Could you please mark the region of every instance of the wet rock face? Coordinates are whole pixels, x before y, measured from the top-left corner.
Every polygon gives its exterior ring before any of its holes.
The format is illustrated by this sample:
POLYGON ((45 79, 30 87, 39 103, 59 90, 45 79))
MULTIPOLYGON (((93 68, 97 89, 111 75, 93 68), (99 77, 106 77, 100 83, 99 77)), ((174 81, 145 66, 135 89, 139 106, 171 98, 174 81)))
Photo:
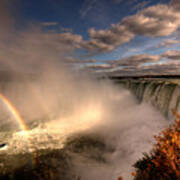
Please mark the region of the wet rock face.
POLYGON ((75 169, 76 163, 76 159, 87 158, 92 161, 99 163, 106 163, 106 158, 105 154, 112 152, 113 148, 109 147, 104 143, 102 138, 97 138, 97 136, 90 136, 86 134, 76 135, 72 135, 68 138, 64 138, 60 135, 58 133, 42 131, 38 131, 32 130, 29 134, 29 138, 28 145, 25 137, 20 133, 7 134, 1 133, 0 138, 1 143, 0 146, 0 179, 5 180, 22 180, 20 179, 29 180, 80 180, 80 175, 76 173, 75 169), (1 140, 5 140, 4 142, 1 140))

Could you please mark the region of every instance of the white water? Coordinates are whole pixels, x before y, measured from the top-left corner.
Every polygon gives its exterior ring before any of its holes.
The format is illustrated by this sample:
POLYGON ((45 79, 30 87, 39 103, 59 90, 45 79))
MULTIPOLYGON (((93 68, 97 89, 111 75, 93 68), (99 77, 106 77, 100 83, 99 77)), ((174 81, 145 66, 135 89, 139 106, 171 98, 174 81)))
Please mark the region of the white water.
POLYGON ((119 98, 116 97, 115 100, 108 111, 107 116, 99 125, 97 124, 98 127, 91 131, 101 136, 105 137, 107 144, 111 144, 115 148, 115 152, 111 154, 107 154, 107 164, 101 164, 95 163, 87 159, 82 162, 75 162, 75 166, 77 167, 77 171, 80 172, 80 177, 82 177, 82 180, 99 180, 100 178, 104 180, 116 180, 120 175, 126 180, 130 180, 134 178, 130 175, 134 170, 133 165, 138 159, 142 157, 142 153, 148 152, 152 149, 153 139, 153 135, 157 134, 161 129, 167 125, 166 120, 156 111, 150 106, 146 104, 137 105, 135 100, 132 97, 127 91, 121 90, 119 93, 119 98))
POLYGON ((151 104, 157 109, 166 117, 169 119, 171 119, 173 118, 172 109, 176 111, 176 112, 180 114, 180 88, 179 81, 165 82, 164 80, 162 81, 144 81, 134 82, 132 81, 127 84, 128 89, 130 89, 131 90, 133 94, 135 94, 140 101, 141 102, 143 101, 151 104))
POLYGON ((105 154, 107 163, 100 163, 88 158, 84 158, 79 155, 72 160, 78 177, 81 177, 81 180, 98 180, 101 178, 104 180, 116 180, 120 175, 126 180, 132 179, 131 174, 134 170, 132 166, 137 160, 143 156, 142 152, 148 152, 151 150, 153 141, 153 135, 158 133, 164 127, 168 124, 161 114, 148 104, 139 104, 137 101, 129 91, 116 86, 109 82, 103 82, 87 79, 75 79, 67 78, 67 76, 58 76, 55 74, 54 78, 44 77, 44 79, 35 83, 21 84, 21 88, 16 88, 16 84, 19 87, 16 83, 6 89, 6 95, 16 106, 25 119, 26 123, 32 120, 40 124, 40 130, 44 128, 49 134, 54 129, 63 136, 67 137, 73 133, 85 133, 95 134, 105 139, 105 143, 113 147, 115 151, 114 152, 105 154), (49 120, 42 122, 43 121, 38 122, 38 117, 42 116, 49 114, 49 120), (13 89, 15 91, 8 91, 8 88, 13 89), (54 117, 50 115, 54 113, 54 117), (28 87, 31 87, 28 92, 28 87))
MULTIPOLYGON (((74 161, 76 168, 77 174, 81 176, 83 180, 114 180, 119 176, 123 176, 125 180, 132 179, 130 175, 132 170, 132 165, 142 156, 142 152, 150 151, 153 134, 159 132, 162 126, 167 124, 163 116, 150 106, 145 104, 139 105, 134 97, 128 91, 120 89, 108 82, 102 83, 85 78, 82 78, 85 74, 76 75, 74 71, 67 70, 68 56, 73 55, 74 47, 73 43, 66 43, 59 41, 60 35, 54 36, 54 34, 44 32, 41 28, 41 25, 31 22, 26 24, 26 28, 18 32, 15 26, 18 22, 17 17, 13 17, 12 12, 6 6, 5 0, 1 0, 0 5, 2 11, 0 19, 6 16, 7 25, 2 21, 0 32, 0 46, 2 50, 1 56, 2 70, 13 71, 18 72, 33 73, 37 79, 33 82, 28 80, 22 83, 16 82, 0 88, 0 93, 3 93, 16 108, 27 124, 35 123, 43 128, 43 124, 46 124, 47 128, 55 128, 64 133, 68 136, 72 131, 77 132, 82 131, 98 134, 106 139, 106 143, 115 147, 115 152, 112 154, 107 154, 107 159, 110 162, 104 165, 93 162, 89 159, 81 162, 80 157, 74 161)), ((0 124, 4 123, 9 115, 5 108, 0 103, 0 106, 6 114, 5 118, 0 119, 0 124)), ((157 93, 158 101, 158 105, 163 105, 163 98, 161 98, 161 93, 157 93)), ((10 124, 12 129, 16 123, 13 117, 6 124, 10 124)), ((166 92, 163 96, 169 95, 166 92)))

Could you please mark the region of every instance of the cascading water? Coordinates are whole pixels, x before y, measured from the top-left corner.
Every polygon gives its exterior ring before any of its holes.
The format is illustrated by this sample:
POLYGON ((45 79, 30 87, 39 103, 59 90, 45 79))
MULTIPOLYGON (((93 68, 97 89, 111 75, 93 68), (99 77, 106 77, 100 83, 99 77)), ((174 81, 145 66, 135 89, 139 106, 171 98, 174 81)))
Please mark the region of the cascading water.
POLYGON ((139 101, 140 102, 147 102, 151 104, 160 111, 163 115, 169 119, 171 119, 173 116, 171 111, 172 109, 178 113, 180 113, 180 83, 177 82, 179 81, 169 81, 171 82, 153 80, 151 81, 141 80, 137 81, 133 80, 129 80, 125 83, 125 87, 129 89, 137 98, 139 101))
MULTIPOLYGON (((86 79, 78 78, 74 81, 56 73, 51 79, 48 73, 45 80, 29 81, 8 83, 1 92, 10 100, 25 120, 25 124, 29 127, 28 132, 11 132, 12 128, 8 133, 1 132, 0 137, 2 144, 2 148, 0 148, 0 159, 3 164, 0 168, 6 176, 12 173, 15 174, 13 179, 36 179, 33 175, 39 173, 43 176, 47 167, 52 168, 52 172, 57 169, 54 176, 59 180, 99 180, 100 178, 106 180, 117 180, 120 175, 126 180, 132 180, 133 164, 141 157, 143 152, 148 152, 152 149, 153 135, 158 133, 167 123, 160 113, 147 104, 137 102, 136 98, 133 97, 130 92, 115 85, 108 81, 97 81, 90 79, 86 79), (35 161, 36 167, 32 167, 31 161, 35 161), (52 117, 49 113, 56 114, 52 117), (49 117, 45 117, 48 113, 49 117)), ((139 99, 145 99, 145 97, 151 97, 153 84, 144 83, 140 85, 137 83, 130 83, 129 85, 136 93, 139 99)))

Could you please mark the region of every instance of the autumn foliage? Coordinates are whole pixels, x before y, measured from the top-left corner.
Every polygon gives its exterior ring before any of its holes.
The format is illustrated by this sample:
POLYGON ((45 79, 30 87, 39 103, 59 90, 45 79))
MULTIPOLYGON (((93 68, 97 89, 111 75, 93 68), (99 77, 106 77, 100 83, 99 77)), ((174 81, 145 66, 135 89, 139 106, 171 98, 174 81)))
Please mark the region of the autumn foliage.
POLYGON ((160 133, 160 135, 156 136, 155 135, 156 142, 150 155, 144 154, 144 157, 133 166, 137 169, 136 174, 134 178, 136 180, 180 180, 180 115, 179 115, 173 111, 174 115, 176 116, 176 120, 175 123, 165 130, 160 133))

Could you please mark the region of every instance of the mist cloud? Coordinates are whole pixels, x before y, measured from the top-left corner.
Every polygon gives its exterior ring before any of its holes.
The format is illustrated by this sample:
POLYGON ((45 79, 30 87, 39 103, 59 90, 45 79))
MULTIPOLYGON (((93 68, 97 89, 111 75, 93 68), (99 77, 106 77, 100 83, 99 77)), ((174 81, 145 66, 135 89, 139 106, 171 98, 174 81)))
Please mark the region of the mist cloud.
POLYGON ((20 6, 20 1, 10 1, 2 0, 0 3, 0 46, 1 50, 0 57, 1 70, 19 71, 28 72, 34 72, 42 70, 44 66, 48 66, 48 64, 53 64, 60 66, 64 66, 62 65, 69 62, 67 56, 71 56, 76 48, 79 48, 79 45, 82 40, 82 36, 74 34, 71 32, 63 32, 61 33, 44 31, 42 26, 56 25, 56 22, 45 23, 29 22, 23 21, 21 17, 20 6), (23 27, 19 29, 17 27, 20 21, 23 27))
MULTIPOLYGON (((0 47, 2 51, 0 55, 1 62, 8 70, 19 71, 26 73, 32 72, 36 75, 33 80, 28 78, 23 81, 14 81, 4 86, 2 92, 18 110, 27 124, 35 123, 36 128, 41 128, 37 125, 44 125, 49 130, 53 128, 58 129, 58 132, 67 135, 73 133, 82 131, 96 133, 103 136, 108 143, 112 144, 115 148, 114 154, 107 158, 110 162, 109 167, 103 168, 99 172, 97 168, 93 169, 94 164, 91 166, 92 170, 90 171, 81 166, 77 162, 76 166, 82 177, 87 180, 90 178, 99 180, 98 172, 101 173, 101 178, 105 174, 104 179, 109 177, 116 178, 120 175, 128 178, 132 169, 132 163, 141 156, 142 151, 148 151, 151 147, 150 142, 152 139, 152 133, 156 132, 160 129, 161 123, 165 121, 160 114, 147 105, 138 105, 134 97, 127 91, 116 87, 109 82, 95 81, 83 74, 76 74, 67 68, 64 64, 72 60, 69 56, 74 52, 75 48, 85 47, 94 50, 94 45, 96 45, 98 50, 103 48, 103 51, 110 50, 122 43, 130 41, 135 35, 135 30, 131 32, 126 24, 131 24, 132 18, 123 21, 124 25, 113 25, 111 30, 97 31, 93 29, 90 30, 91 38, 90 42, 83 42, 82 37, 69 32, 65 32, 60 34, 56 33, 44 32, 39 24, 35 23, 26 24, 26 28, 22 31, 17 31, 13 34, 15 20, 12 16, 11 11, 6 9, 7 5, 5 1, 1 1, 0 18, 6 17, 7 23, 1 31, 3 41, 0 42, 0 47), (4 37, 12 40, 5 44, 4 37)), ((137 64, 149 61, 157 61, 159 57, 147 55, 141 55, 132 57, 133 61, 130 59, 123 60, 124 65, 131 63, 135 66, 124 68, 124 72, 131 74, 132 68, 137 68, 137 64)), ((98 68, 108 69, 112 65, 108 64, 98 66, 98 68)), ((121 65, 121 62, 113 62, 121 65)), ((0 23, 3 27, 3 20, 0 23)), ((91 68, 97 68, 92 66, 91 68)))

